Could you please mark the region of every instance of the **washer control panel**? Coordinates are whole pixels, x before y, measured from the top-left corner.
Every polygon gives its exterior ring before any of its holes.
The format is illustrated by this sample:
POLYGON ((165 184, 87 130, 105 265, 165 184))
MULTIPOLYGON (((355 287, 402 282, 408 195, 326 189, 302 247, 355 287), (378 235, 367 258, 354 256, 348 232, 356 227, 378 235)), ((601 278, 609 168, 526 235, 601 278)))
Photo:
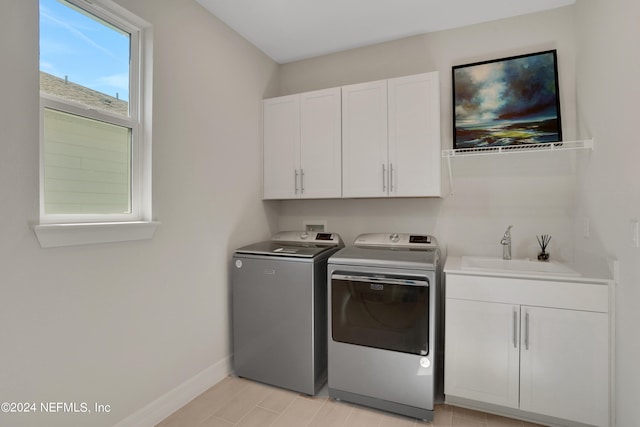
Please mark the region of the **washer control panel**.
POLYGON ((338 245, 338 246, 342 245, 342 241, 339 235, 335 233, 325 232, 299 231, 282 231, 273 235, 271 241, 276 242, 304 243, 311 244, 338 245))

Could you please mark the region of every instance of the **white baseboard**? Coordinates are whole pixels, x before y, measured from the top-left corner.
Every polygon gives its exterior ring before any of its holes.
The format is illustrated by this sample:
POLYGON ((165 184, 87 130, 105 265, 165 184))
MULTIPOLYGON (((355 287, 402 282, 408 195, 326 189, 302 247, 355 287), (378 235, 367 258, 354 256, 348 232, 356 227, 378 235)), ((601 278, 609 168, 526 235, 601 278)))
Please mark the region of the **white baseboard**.
POLYGON ((114 427, 153 427, 177 410, 229 375, 231 371, 231 356, 228 357, 207 368, 136 412, 116 424, 114 427))

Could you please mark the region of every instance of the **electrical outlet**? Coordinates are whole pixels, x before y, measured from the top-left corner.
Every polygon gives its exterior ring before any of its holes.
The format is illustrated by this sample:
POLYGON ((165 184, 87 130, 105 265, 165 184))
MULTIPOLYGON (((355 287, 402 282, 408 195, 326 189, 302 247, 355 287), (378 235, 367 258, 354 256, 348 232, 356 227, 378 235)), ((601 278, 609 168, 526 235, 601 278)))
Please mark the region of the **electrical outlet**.
POLYGON ((305 231, 318 232, 325 232, 327 228, 327 221, 325 220, 304 220, 303 224, 305 231))

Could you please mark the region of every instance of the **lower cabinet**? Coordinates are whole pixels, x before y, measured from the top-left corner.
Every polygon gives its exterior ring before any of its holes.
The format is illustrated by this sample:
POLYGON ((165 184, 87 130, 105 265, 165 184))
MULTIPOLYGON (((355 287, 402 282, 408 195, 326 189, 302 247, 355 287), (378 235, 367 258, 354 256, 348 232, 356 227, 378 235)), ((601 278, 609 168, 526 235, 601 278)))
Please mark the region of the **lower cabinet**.
MULTIPOLYGON (((519 279, 496 278, 498 286, 492 290, 487 278, 480 278, 484 296, 471 295, 469 299, 462 299, 465 289, 456 289, 458 278, 464 277, 463 288, 474 280, 468 276, 447 276, 447 294, 454 293, 456 298, 446 297, 445 370, 445 396, 451 396, 590 425, 607 426, 609 421, 609 316, 607 312, 567 308, 549 307, 526 304, 530 302, 544 305, 547 298, 536 295, 535 282, 523 280, 526 285, 520 295, 517 289, 519 279), (500 292, 509 286, 516 286, 504 295, 500 292)), ((581 285, 592 288, 596 286, 606 289, 604 285, 581 285)), ((541 282, 549 287, 554 282, 541 282)))
POLYGON ((608 333, 608 315, 604 313, 522 306, 521 313, 520 395, 520 408, 524 410, 601 426, 608 425, 609 384, 608 379, 609 364, 608 333))
POLYGON ((451 299, 446 299, 445 340, 445 394, 476 400, 503 406, 517 408, 519 404, 519 344, 514 344, 514 337, 518 332, 514 332, 514 324, 512 320, 515 314, 519 315, 519 307, 507 304, 451 299))

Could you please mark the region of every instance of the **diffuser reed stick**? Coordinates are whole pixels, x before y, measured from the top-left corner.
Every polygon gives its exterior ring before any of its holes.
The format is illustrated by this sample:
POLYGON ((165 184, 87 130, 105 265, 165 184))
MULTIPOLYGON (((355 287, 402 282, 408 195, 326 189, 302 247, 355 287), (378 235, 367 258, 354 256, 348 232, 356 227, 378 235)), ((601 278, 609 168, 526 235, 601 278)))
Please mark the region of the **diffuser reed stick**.
POLYGON ((546 249, 548 246, 551 239, 551 235, 539 235, 541 236, 536 236, 538 242, 541 249, 541 251, 538 256, 538 259, 544 261, 548 261, 549 257, 549 255, 546 249))

